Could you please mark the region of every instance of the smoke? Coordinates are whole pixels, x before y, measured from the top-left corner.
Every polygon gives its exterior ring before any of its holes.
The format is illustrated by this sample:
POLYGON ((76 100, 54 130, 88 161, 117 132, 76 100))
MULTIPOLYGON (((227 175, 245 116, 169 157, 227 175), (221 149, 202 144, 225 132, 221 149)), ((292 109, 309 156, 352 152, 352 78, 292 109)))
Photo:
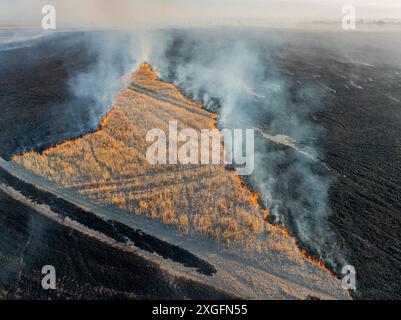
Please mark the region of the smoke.
POLYGON ((44 37, 50 36, 39 30, 10 30, 4 29, 6 30, 0 30, 0 52, 3 51, 32 46, 38 43, 38 41, 44 37))
MULTIPOLYGON (((259 1, 239 0, 205 0, 201 1, 189 0, 121 0, 116 1, 96 0, 79 1, 75 0, 54 0, 50 3, 56 7, 59 27, 131 27, 139 24, 152 25, 201 25, 200 21, 218 24, 238 23, 239 20, 256 25, 277 24, 291 24, 299 22, 314 22, 318 16, 318 21, 342 21, 341 11, 345 3, 341 0, 294 0, 290 1, 268 0, 259 1)), ((0 5, 0 23, 37 26, 41 18, 40 14, 42 6, 49 3, 44 0, 20 0, 17 6, 13 0, 1 0, 0 5)), ((392 18, 399 19, 401 14, 401 7, 398 0, 348 0, 346 4, 357 6, 358 19, 375 19, 392 18)))
POLYGON ((322 165, 323 154, 312 142, 322 136, 323 131, 311 121, 311 114, 321 108, 324 95, 321 88, 309 84, 299 85, 281 71, 276 61, 281 49, 282 40, 274 34, 251 29, 222 29, 209 30, 153 30, 107 34, 101 33, 89 35, 91 48, 97 52, 98 58, 96 65, 88 71, 73 78, 69 84, 77 96, 95 101, 93 123, 98 123, 99 115, 107 111, 120 88, 115 85, 125 73, 132 71, 143 61, 150 62, 162 78, 175 83, 191 98, 202 103, 206 108, 220 114, 219 128, 240 129, 256 128, 272 137, 277 136, 292 142, 284 144, 279 139, 268 140, 263 134, 257 134, 255 141, 255 171, 246 180, 261 196, 264 206, 269 209, 271 222, 285 226, 296 234, 301 244, 329 263, 333 263, 336 246, 334 233, 330 231, 328 218, 331 213, 328 203, 328 193, 332 181, 322 165))
POLYGON ((311 114, 321 109, 324 93, 321 88, 308 84, 297 86, 279 70, 275 60, 281 42, 273 34, 255 31, 250 34, 249 30, 233 29, 229 32, 222 30, 213 31, 173 32, 173 38, 162 59, 158 49, 156 57, 151 56, 150 60, 159 70, 161 76, 178 85, 190 97, 200 102, 207 108, 220 114, 219 126, 223 128, 236 129, 258 128, 274 136, 281 135, 295 142, 300 148, 290 148, 286 145, 266 140, 262 135, 257 135, 255 143, 255 171, 247 180, 255 190, 261 193, 263 203, 271 211, 271 221, 289 228, 296 234, 301 244, 326 261, 331 262, 335 247, 335 238, 329 227, 328 218, 331 213, 328 203, 328 193, 332 181, 321 167, 320 161, 311 159, 323 159, 323 153, 310 142, 320 137, 324 132, 310 120, 311 114), (309 157, 298 151, 302 148, 307 150, 309 157))
POLYGON ((107 111, 106 107, 111 105, 114 97, 122 88, 122 84, 120 80, 121 76, 132 62, 129 58, 119 46, 119 42, 120 38, 115 35, 114 37, 110 34, 103 34, 101 37, 97 34, 86 37, 88 51, 95 61, 87 70, 76 75, 69 80, 69 85, 75 96, 79 100, 91 105, 89 117, 91 120, 90 127, 95 129, 99 122, 99 118, 107 111))
POLYGON ((132 33, 115 31, 113 32, 90 32, 84 34, 85 51, 93 60, 90 66, 85 71, 75 74, 69 79, 68 84, 76 99, 91 107, 88 116, 90 120, 89 125, 91 129, 97 128, 99 121, 109 109, 115 97, 124 87, 128 85, 123 79, 124 76, 136 70, 143 61, 148 61, 150 56, 151 50, 155 52, 153 56, 157 56, 154 45, 155 43, 164 48, 168 46, 163 44, 164 41, 159 33, 155 32, 151 34, 147 31, 132 33))

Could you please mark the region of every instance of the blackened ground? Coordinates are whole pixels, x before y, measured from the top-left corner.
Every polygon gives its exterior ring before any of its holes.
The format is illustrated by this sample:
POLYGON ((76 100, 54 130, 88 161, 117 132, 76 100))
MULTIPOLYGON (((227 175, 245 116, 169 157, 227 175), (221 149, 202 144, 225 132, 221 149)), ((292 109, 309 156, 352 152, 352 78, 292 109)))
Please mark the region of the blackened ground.
POLYGON ((89 51, 86 45, 86 35, 82 33, 70 33, 44 38, 31 47, 5 51, 0 51, 0 103, 1 107, 0 132, 1 156, 6 159, 14 154, 64 141, 72 136, 83 134, 88 127, 89 119, 89 108, 94 105, 89 101, 77 101, 70 89, 68 82, 75 74, 89 69, 97 57, 89 51))
POLYGON ((0 190, 0 299, 154 299, 228 299, 232 297, 210 287, 181 278, 170 275, 160 270, 157 264, 150 262, 139 256, 118 250, 56 223, 28 207, 14 200, 0 190), (57 283, 56 290, 44 291, 41 285, 42 277, 41 270, 44 265, 52 265, 56 268, 57 283))
POLYGON ((282 71, 293 74, 293 79, 304 83, 308 82, 326 86, 326 96, 323 110, 313 115, 310 119, 322 126, 325 130, 323 137, 317 144, 325 150, 325 162, 334 173, 335 181, 330 191, 330 205, 333 211, 330 222, 340 244, 344 250, 348 263, 355 266, 357 274, 357 292, 353 295, 357 298, 372 299, 401 299, 401 170, 401 73, 400 52, 390 51, 401 47, 399 34, 348 34, 334 35, 329 33, 324 35, 315 34, 305 35, 288 46, 289 50, 280 52, 280 64, 282 71), (332 43, 325 47, 317 44, 313 37, 325 44, 332 43))

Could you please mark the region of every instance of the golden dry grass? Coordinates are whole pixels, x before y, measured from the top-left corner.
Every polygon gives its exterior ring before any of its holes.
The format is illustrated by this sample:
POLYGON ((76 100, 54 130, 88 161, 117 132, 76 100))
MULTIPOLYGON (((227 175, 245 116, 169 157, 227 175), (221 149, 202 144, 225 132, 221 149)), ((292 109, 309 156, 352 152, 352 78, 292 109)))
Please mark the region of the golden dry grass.
POLYGON ((98 131, 47 150, 41 154, 31 152, 12 159, 28 169, 66 188, 74 190, 100 204, 111 204, 137 215, 144 215, 170 225, 175 225, 186 233, 198 233, 228 242, 253 239, 265 229, 263 214, 254 195, 242 185, 235 173, 226 170, 225 165, 150 165, 146 159, 146 150, 150 145, 145 139, 146 133, 152 128, 159 128, 168 133, 168 121, 178 120, 178 128, 206 129, 215 127, 215 116, 185 98, 175 86, 158 80, 157 76, 148 65, 142 65, 138 71, 129 78, 130 85, 116 97, 113 107, 102 122, 98 131))

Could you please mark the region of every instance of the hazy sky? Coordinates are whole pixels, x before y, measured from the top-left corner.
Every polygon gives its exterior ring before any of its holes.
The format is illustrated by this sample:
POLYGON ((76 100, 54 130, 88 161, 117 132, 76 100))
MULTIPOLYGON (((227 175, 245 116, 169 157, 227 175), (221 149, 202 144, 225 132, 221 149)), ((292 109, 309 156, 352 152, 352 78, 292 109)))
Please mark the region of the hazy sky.
POLYGON ((342 15, 341 11, 343 6, 347 4, 352 4, 356 6, 358 18, 372 19, 393 18, 401 19, 401 0, 112 0, 0 0, 0 25, 9 23, 32 24, 40 25, 42 5, 51 4, 56 6, 58 22, 65 25, 84 26, 91 24, 131 24, 156 21, 177 21, 181 19, 212 19, 217 21, 227 19, 262 19, 275 22, 302 21, 331 20, 340 20, 342 15))

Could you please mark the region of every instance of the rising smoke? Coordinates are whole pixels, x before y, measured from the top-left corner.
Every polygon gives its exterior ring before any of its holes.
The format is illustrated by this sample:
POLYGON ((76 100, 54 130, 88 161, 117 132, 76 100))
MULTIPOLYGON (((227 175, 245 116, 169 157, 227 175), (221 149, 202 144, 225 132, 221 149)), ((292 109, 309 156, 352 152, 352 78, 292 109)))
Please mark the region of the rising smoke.
POLYGON ((280 39, 271 34, 256 30, 222 29, 211 30, 151 30, 128 33, 100 33, 88 35, 91 49, 95 51, 98 58, 97 63, 90 70, 71 79, 70 84, 77 97, 90 98, 95 101, 93 112, 93 124, 98 123, 99 117, 107 111, 121 87, 116 85, 124 74, 131 72, 144 61, 151 63, 162 79, 175 83, 191 98, 200 102, 208 109, 220 113, 219 128, 241 129, 258 128, 272 136, 281 136, 300 146, 306 146, 311 157, 307 157, 296 148, 268 140, 258 133, 255 142, 255 171, 247 180, 254 190, 260 192, 263 205, 270 210, 270 221, 287 227, 296 234, 301 244, 327 262, 333 264, 339 261, 339 257, 333 257, 337 251, 334 236, 329 227, 328 219, 331 212, 328 206, 328 193, 332 180, 320 167, 319 159, 323 159, 323 153, 310 142, 322 136, 322 131, 310 119, 311 114, 322 107, 323 92, 319 88, 306 84, 298 86, 289 77, 281 72, 275 60, 275 55, 279 53, 280 39))

